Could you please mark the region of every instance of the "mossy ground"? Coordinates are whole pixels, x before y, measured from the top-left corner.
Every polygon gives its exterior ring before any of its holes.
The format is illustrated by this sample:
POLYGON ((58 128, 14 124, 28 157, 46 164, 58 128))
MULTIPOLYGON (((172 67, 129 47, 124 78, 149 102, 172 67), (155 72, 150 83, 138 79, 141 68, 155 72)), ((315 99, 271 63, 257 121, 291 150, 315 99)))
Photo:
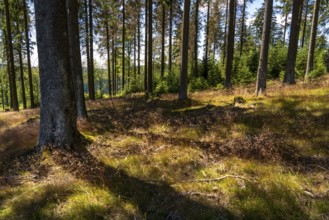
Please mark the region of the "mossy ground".
POLYGON ((223 90, 205 91, 191 94, 191 100, 184 102, 176 101, 177 95, 163 95, 160 99, 146 100, 140 95, 100 100, 88 103, 89 121, 79 123, 80 131, 87 139, 76 152, 63 150, 48 150, 39 155, 32 152, 37 137, 38 111, 34 110, 0 114, 0 149, 1 153, 0 172, 0 219, 329 219, 329 77, 325 77, 307 84, 301 83, 294 86, 282 87, 279 82, 270 82, 267 95, 259 98, 253 97, 254 85, 236 89, 229 93, 223 90), (234 97, 243 97, 246 102, 234 103, 234 97))

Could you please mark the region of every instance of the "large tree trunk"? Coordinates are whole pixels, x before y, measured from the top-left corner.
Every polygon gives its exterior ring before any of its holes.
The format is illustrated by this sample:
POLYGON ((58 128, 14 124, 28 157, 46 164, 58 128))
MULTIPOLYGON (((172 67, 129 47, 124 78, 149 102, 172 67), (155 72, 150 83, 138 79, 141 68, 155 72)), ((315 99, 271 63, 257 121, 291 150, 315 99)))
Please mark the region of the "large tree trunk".
POLYGON ((195 7, 195 18, 194 22, 195 28, 194 48, 194 67, 193 69, 194 77, 198 77, 198 43, 199 33, 198 35, 199 29, 199 10, 200 0, 196 0, 195 7))
POLYGON ((232 87, 231 80, 232 69, 233 61, 234 45, 235 25, 235 14, 236 0, 230 0, 229 7, 229 19, 227 45, 227 50, 226 69, 226 75, 225 86, 228 90, 229 89, 232 87))
POLYGON ((147 89, 147 93, 151 94, 153 91, 153 69, 152 71, 153 65, 152 66, 153 61, 153 32, 153 24, 152 20, 153 16, 153 2, 152 0, 148 0, 148 78, 147 89))
POLYGON ((244 37, 245 22, 246 8, 246 1, 248 0, 243 0, 242 18, 241 23, 240 41, 240 56, 241 56, 243 51, 244 37))
POLYGON ((46 5, 43 0, 35 0, 36 27, 40 74, 41 97, 40 116, 40 125, 39 138, 37 146, 37 150, 41 150, 45 147, 71 147, 79 140, 79 133, 77 129, 76 122, 77 121, 73 87, 72 76, 70 65, 68 30, 66 4, 66 0, 48 0, 46 5))
POLYGON ((89 47, 90 51, 89 52, 90 57, 88 74, 88 78, 89 94, 89 99, 91 100, 95 100, 95 95, 94 76, 94 63, 93 44, 93 0, 89 0, 89 47))
POLYGON ((189 34, 190 4, 190 0, 185 0, 184 3, 183 25, 183 30, 182 49, 182 55, 181 69, 180 82, 179 99, 184 100, 188 98, 187 94, 188 72, 188 48, 189 34))
POLYGON ((66 0, 68 9, 68 32, 70 52, 70 61, 71 67, 72 77, 74 88, 75 100, 77 113, 77 117, 83 119, 87 118, 87 114, 85 102, 84 91, 84 86, 82 72, 82 68, 80 48, 80 37, 79 33, 78 12, 78 0, 66 0))
POLYGON ((259 65, 257 75, 256 92, 256 96, 260 95, 261 93, 265 93, 266 87, 266 79, 268 60, 268 53, 270 41, 271 27, 272 18, 273 6, 273 0, 266 0, 265 6, 265 10, 263 26, 262 37, 261 48, 260 52, 259 65))
POLYGON ((123 10, 122 14, 123 12, 122 29, 122 87, 121 89, 123 90, 125 86, 125 0, 123 0, 122 5, 123 3, 123 10))
POLYGON ((25 32, 26 48, 27 56, 28 74, 29 87, 30 101, 30 107, 33 108, 35 107, 34 95, 33 90, 33 85, 32 70, 31 66, 30 49, 30 42, 29 35, 28 18, 27 13, 28 9, 26 4, 26 0, 23 0, 24 14, 24 20, 25 32))
POLYGON ((164 1, 162 4, 162 43, 161 60, 161 78, 162 80, 164 76, 165 62, 165 21, 166 15, 165 17, 166 13, 165 15, 166 12, 165 7, 166 7, 164 1))
POLYGON ((6 25, 7 43, 8 61, 10 61, 6 64, 9 65, 10 75, 9 73, 10 79, 9 77, 10 84, 11 90, 10 88, 11 93, 10 98, 11 96, 12 107, 14 111, 18 111, 19 110, 17 94, 16 77, 14 62, 13 49, 12 39, 10 15, 9 12, 9 7, 8 0, 4 0, 5 8, 6 25))
POLYGON ((306 80, 309 74, 313 69, 314 63, 314 55, 316 39, 318 22, 319 12, 320 4, 320 0, 316 0, 315 2, 313 15, 312 22, 311 35, 309 47, 308 55, 306 72, 305 77, 306 80))
POLYGON ((172 73, 172 40, 173 24, 173 0, 170 0, 170 13, 169 17, 170 15, 169 28, 169 45, 168 60, 169 58, 168 63, 168 68, 170 76, 172 73))
POLYGON ((147 91, 148 72, 148 0, 145 0, 145 41, 144 58, 144 90, 147 91))
POLYGON ((291 26, 289 42, 288 53, 287 60, 287 64, 285 72, 283 84, 294 84, 295 82, 295 67, 297 55, 298 45, 299 32, 300 28, 300 24, 299 19, 300 21, 300 15, 303 3, 302 0, 294 0, 293 3, 293 8, 291 26))

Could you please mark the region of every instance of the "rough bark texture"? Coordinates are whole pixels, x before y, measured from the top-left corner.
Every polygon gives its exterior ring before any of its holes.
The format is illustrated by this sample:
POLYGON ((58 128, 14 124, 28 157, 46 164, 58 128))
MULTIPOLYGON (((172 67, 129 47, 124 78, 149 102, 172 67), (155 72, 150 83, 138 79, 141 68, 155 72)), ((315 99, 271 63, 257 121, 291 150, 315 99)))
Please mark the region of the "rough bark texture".
POLYGON ((294 0, 293 3, 293 8, 291 26, 289 42, 288 53, 287 60, 287 64, 285 72, 283 84, 295 84, 295 67, 297 55, 298 45, 299 32, 300 28, 300 24, 299 19, 300 21, 300 15, 303 3, 302 0, 294 0))
POLYGON ((305 3, 305 11, 303 25, 303 29, 301 42, 301 46, 303 49, 304 45, 306 32, 307 25, 308 9, 309 9, 308 0, 306 0, 305 3))
POLYGON ((88 75, 89 96, 90 101, 91 100, 95 100, 95 96, 94 77, 94 65, 93 46, 93 0, 89 0, 89 47, 90 51, 89 52, 90 57, 88 75))
POLYGON ((305 76, 306 80, 308 76, 311 71, 313 70, 314 66, 314 56, 316 39, 318 22, 319 12, 320 4, 320 0, 316 0, 315 2, 313 15, 312 22, 311 35, 309 47, 308 55, 306 72, 305 76))
POLYGON ((231 81, 232 67, 233 61, 234 45, 235 25, 235 5, 236 7, 235 1, 237 0, 230 0, 229 5, 229 16, 228 29, 227 46, 227 50, 226 69, 226 73, 225 86, 228 90, 229 89, 232 87, 231 81))
POLYGON ((190 0, 185 0, 184 3, 183 25, 183 30, 182 49, 182 58, 181 69, 180 82, 179 99, 183 100, 188 98, 187 93, 187 82, 188 74, 187 76, 188 68, 188 46, 189 34, 190 4, 190 0))
POLYGON ((13 49, 11 28, 11 24, 9 11, 9 7, 8 0, 4 0, 5 7, 6 27, 6 31, 7 39, 6 37, 7 43, 7 52, 8 60, 7 65, 9 65, 9 71, 10 69, 9 75, 10 79, 9 77, 10 84, 11 90, 10 88, 11 93, 10 98, 11 96, 11 106, 14 111, 18 111, 19 110, 17 94, 16 77, 14 62, 13 49))
POLYGON ((29 87, 30 101, 30 107, 33 108, 35 107, 34 95, 33 90, 33 85, 32 70, 31 66, 30 49, 30 44, 29 33, 28 20, 27 11, 28 9, 26 4, 26 0, 23 0, 24 14, 24 23, 25 31, 26 49, 27 56, 28 74, 29 87))
POLYGON ((87 118, 87 114, 85 102, 84 92, 84 88, 82 72, 82 68, 80 48, 79 24, 78 21, 78 0, 67 0, 68 16, 68 32, 70 51, 70 60, 72 76, 73 81, 75 98, 77 113, 77 118, 87 118))
POLYGON ((67 21, 66 0, 48 0, 46 5, 43 0, 35 0, 35 6, 36 26, 40 76, 41 101, 40 112, 40 125, 39 138, 37 146, 37 150, 42 150, 45 146, 58 147, 69 147, 73 145, 77 142, 79 135, 76 124, 76 111, 74 99, 72 76, 70 65, 69 50, 69 45, 67 27, 67 21))
POLYGON ((265 6, 265 10, 263 26, 262 37, 260 54, 259 65, 257 75, 256 92, 256 96, 260 95, 261 93, 265 93, 266 87, 266 75, 267 73, 268 55, 270 41, 271 27, 272 18, 273 6, 273 0, 266 0, 265 6))
POLYGON ((153 61, 153 54, 152 56, 153 48, 153 24, 152 20, 153 16, 153 2, 152 0, 148 0, 148 64, 147 69, 148 67, 147 76, 148 74, 147 87, 147 91, 148 93, 152 93, 153 91, 153 69, 152 71, 153 65, 152 66, 153 61))

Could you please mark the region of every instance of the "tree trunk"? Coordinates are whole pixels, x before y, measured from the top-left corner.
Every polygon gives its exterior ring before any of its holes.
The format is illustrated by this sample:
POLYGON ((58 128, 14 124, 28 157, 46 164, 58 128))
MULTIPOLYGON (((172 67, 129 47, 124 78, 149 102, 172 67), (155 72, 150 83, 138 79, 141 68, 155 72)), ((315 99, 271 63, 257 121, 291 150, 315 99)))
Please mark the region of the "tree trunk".
POLYGON ((285 16, 284 22, 284 26, 283 41, 283 45, 285 45, 286 34, 287 26, 288 25, 287 22, 288 17, 288 13, 286 13, 285 16))
POLYGON ((243 51, 244 37, 245 20, 246 10, 246 1, 248 0, 243 0, 242 18, 241 22, 241 26, 240 41, 240 56, 241 56, 243 51))
POLYGON ((138 25, 137 23, 138 27, 137 26, 138 30, 138 37, 137 35, 138 39, 138 43, 137 41, 138 47, 138 52, 137 56, 138 64, 137 73, 139 77, 140 75, 140 63, 141 55, 140 57, 141 53, 141 34, 140 30, 141 18, 141 14, 139 10, 138 17, 138 25))
POLYGON ((153 56, 152 51, 153 53, 153 26, 152 22, 153 16, 152 17, 153 11, 153 2, 152 0, 148 0, 148 40, 148 78, 147 89, 147 93, 151 94, 153 91, 153 69, 152 71, 153 64, 152 66, 153 61, 152 60, 153 56))
POLYGON ((5 8, 6 25, 7 41, 7 47, 8 57, 9 59, 7 65, 9 65, 10 73, 10 78, 9 78, 11 89, 11 97, 12 107, 14 111, 18 111, 19 110, 17 94, 16 77, 14 62, 13 49, 12 39, 11 26, 10 16, 9 11, 9 7, 8 0, 4 0, 5 8))
POLYGON ((116 65, 115 58, 116 60, 115 49, 115 39, 113 34, 112 36, 112 91, 113 97, 116 93, 116 70, 115 63, 116 65))
POLYGON ((89 53, 90 57, 88 75, 89 94, 89 99, 91 100, 95 100, 95 95, 94 76, 94 64, 93 45, 93 0, 89 0, 89 45, 90 49, 89 53))
POLYGON ((302 35, 301 46, 303 49, 304 45, 306 32, 307 22, 308 9, 309 5, 308 4, 308 0, 306 0, 305 3, 305 12, 304 16, 303 29, 302 35))
POLYGON ((262 37, 260 53, 259 64, 257 75, 256 92, 256 96, 260 95, 262 93, 266 94, 265 93, 266 87, 266 79, 268 60, 268 54, 270 41, 271 29, 272 18, 273 6, 273 0, 266 0, 265 6, 265 10, 263 26, 262 37))
POLYGON ((33 108, 35 107, 34 95, 33 90, 33 85, 32 70, 31 66, 30 49, 30 42, 29 35, 28 18, 27 13, 28 9, 26 4, 26 0, 23 0, 24 14, 24 20, 25 32, 26 48, 27 56, 28 74, 29 87, 30 101, 30 107, 33 108))
POLYGON ((194 77, 197 78, 198 76, 198 43, 199 33, 198 35, 199 29, 199 8, 200 0, 196 0, 195 7, 195 30, 194 47, 194 69, 193 67, 194 77))
POLYGON ((305 77, 306 80, 308 76, 311 71, 313 71, 314 61, 314 56, 316 39, 318 22, 319 12, 320 4, 320 0, 316 0, 315 2, 313 15, 312 22, 311 35, 309 47, 308 55, 306 72, 305 77))
POLYGON ((222 66, 226 65, 225 64, 227 49, 227 32, 228 20, 229 4, 229 0, 226 1, 226 6, 225 21, 224 40, 222 54, 223 54, 222 57, 222 66))
POLYGON ((107 19, 106 24, 106 42, 107 58, 107 65, 108 81, 108 93, 110 97, 112 96, 111 89, 112 88, 111 83, 111 67, 110 69, 111 65, 110 52, 110 41, 109 26, 109 22, 107 19))
POLYGON ((144 65, 144 90, 147 91, 148 72, 148 0, 145 0, 145 40, 144 59, 145 64, 144 65))
POLYGON ((171 76, 172 72, 172 40, 173 24, 173 0, 170 0, 170 13, 169 30, 169 48, 168 57, 169 61, 168 62, 168 67, 169 73, 171 76))
POLYGON ((135 28, 134 37, 134 43, 133 48, 134 46, 133 52, 134 50, 133 54, 134 52, 134 59, 133 57, 134 62, 133 63, 134 75, 134 79, 136 79, 137 70, 136 65, 136 30, 135 28))
POLYGON ((165 8, 165 4, 163 1, 162 6, 162 10, 163 8, 162 13, 162 43, 161 60, 161 78, 162 80, 164 76, 165 62, 165 21, 166 15, 165 17, 166 13, 165 15, 166 12, 165 8))
POLYGON ((225 86, 228 90, 229 89, 232 87, 231 80, 232 68, 233 62, 234 44, 235 26, 234 27, 235 21, 235 5, 236 7, 235 1, 237 0, 230 0, 229 7, 229 18, 227 46, 227 51, 226 70, 226 75, 225 86))
POLYGON ((40 116, 40 125, 39 138, 37 146, 37 150, 42 150, 46 147, 70 147, 77 143, 79 139, 79 133, 76 124, 77 119, 76 114, 76 107, 74 101, 74 95, 71 68, 70 67, 69 46, 66 4, 66 0, 48 0, 46 5, 43 0, 35 0, 36 27, 40 74, 41 97, 40 116))
POLYGON ((190 4, 190 0, 185 0, 184 3, 183 25, 183 30, 182 49, 182 57, 181 68, 180 83, 179 98, 180 100, 184 100, 188 98, 187 93, 188 73, 188 48, 189 34, 190 4))
POLYGON ((24 74, 24 70, 22 54, 22 46, 23 42, 21 40, 21 44, 19 46, 20 48, 18 53, 19 57, 20 71, 20 75, 21 89, 22 95, 23 109, 26 109, 27 108, 26 95, 25 91, 24 74))
POLYGON ((84 91, 84 86, 82 72, 82 67, 80 47, 79 21, 78 20, 78 0, 67 0, 68 16, 68 33, 70 52, 70 60, 71 68, 75 99, 77 113, 77 117, 83 119, 87 119, 87 114, 85 102, 84 91))
POLYGON ((121 89, 123 90, 125 86, 125 0, 123 0, 122 5, 123 3, 123 15, 122 26, 123 24, 122 31, 122 87, 121 89))
POLYGON ((291 26, 289 43, 287 60, 287 64, 285 72, 283 84, 295 84, 295 67, 297 54, 298 46, 298 42, 300 25, 299 18, 300 20, 300 15, 302 7, 302 0, 294 0, 293 3, 293 8, 291 26))
POLYGON ((206 25, 206 29, 205 46, 205 50, 204 67, 203 76, 206 80, 208 77, 208 59, 209 47, 208 49, 209 41, 209 27, 210 9, 210 0, 208 0, 207 3, 207 14, 206 25))
POLYGON ((91 84, 90 73, 90 55, 89 38, 89 24, 88 17, 89 19, 88 12, 88 0, 84 0, 84 4, 85 18, 85 29, 86 33, 85 38, 86 56, 87 66, 88 84, 88 88, 89 98, 90 100, 91 92, 91 87, 93 87, 89 84, 91 84))

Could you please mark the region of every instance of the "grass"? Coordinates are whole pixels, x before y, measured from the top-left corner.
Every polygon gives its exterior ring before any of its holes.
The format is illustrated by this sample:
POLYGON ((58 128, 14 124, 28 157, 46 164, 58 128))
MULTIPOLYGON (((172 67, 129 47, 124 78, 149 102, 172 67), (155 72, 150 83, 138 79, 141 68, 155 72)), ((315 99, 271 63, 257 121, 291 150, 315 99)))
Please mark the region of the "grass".
POLYGON ((142 96, 137 95, 112 99, 106 99, 88 103, 89 122, 79 122, 79 128, 88 141, 81 144, 79 151, 50 150, 40 154, 29 153, 33 148, 37 137, 38 119, 38 111, 30 110, 14 113, 0 113, 0 149, 1 153, 0 172, 0 219, 329 219, 329 102, 329 77, 325 77, 307 84, 301 83, 294 86, 283 87, 277 82, 272 82, 266 96, 258 98, 253 96, 253 85, 242 88, 237 88, 230 94, 223 90, 204 91, 191 94, 191 100, 184 102, 176 102, 176 95, 164 95, 159 99, 145 101, 142 96), (237 96, 241 96, 246 102, 237 104, 232 103, 237 96))

